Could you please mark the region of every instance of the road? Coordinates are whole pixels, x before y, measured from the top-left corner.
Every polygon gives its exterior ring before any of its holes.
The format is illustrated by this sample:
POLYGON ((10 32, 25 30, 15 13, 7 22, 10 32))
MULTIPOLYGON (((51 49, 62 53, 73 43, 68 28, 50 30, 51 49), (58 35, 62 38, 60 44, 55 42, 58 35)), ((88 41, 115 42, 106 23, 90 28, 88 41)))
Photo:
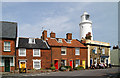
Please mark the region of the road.
POLYGON ((118 75, 119 75, 120 78, 120 73, 118 74, 119 70, 120 68, 116 67, 112 67, 114 68, 102 69, 97 69, 83 70, 70 71, 60 72, 62 71, 57 72, 53 72, 43 73, 27 74, 28 73, 22 74, 12 74, 4 75, 4 77, 3 78, 7 77, 10 76, 8 77, 13 76, 18 78, 19 76, 21 78, 22 76, 27 77, 38 77, 43 76, 41 77, 45 76, 49 77, 48 76, 50 77, 51 76, 58 76, 56 77, 62 76, 66 76, 67 78, 67 76, 71 77, 80 76, 85 76, 83 77, 87 76, 85 77, 90 76, 95 76, 93 77, 97 76, 98 78, 98 76, 102 77, 111 78, 118 78, 118 75), (117 77, 112 77, 112 76, 116 76, 117 77))

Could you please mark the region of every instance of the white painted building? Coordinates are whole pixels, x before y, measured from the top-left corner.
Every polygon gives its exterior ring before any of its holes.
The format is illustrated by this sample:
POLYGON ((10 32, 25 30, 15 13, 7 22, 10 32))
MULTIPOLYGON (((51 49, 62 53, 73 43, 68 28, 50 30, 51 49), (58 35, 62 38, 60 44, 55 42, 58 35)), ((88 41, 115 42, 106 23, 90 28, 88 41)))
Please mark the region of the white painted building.
POLYGON ((92 20, 91 22, 89 18, 90 16, 87 12, 83 12, 85 13, 81 16, 81 21, 79 25, 80 27, 80 39, 84 38, 85 39, 87 33, 88 35, 88 32, 90 32, 92 37, 91 36, 91 40, 93 40, 92 27, 92 20))

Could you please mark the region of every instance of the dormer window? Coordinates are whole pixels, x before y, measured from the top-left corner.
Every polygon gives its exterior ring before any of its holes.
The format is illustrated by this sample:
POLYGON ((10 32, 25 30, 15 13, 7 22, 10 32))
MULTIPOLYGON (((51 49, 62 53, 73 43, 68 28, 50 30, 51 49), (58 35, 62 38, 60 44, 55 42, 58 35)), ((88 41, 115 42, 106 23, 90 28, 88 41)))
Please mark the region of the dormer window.
POLYGON ((33 38, 29 38, 29 43, 31 44, 35 44, 35 39, 33 38))
POLYGON ((71 43, 71 40, 67 40, 69 39, 65 40, 68 42, 66 43, 71 43))
POLYGON ((61 43, 62 43, 62 39, 58 39, 58 42, 61 43))

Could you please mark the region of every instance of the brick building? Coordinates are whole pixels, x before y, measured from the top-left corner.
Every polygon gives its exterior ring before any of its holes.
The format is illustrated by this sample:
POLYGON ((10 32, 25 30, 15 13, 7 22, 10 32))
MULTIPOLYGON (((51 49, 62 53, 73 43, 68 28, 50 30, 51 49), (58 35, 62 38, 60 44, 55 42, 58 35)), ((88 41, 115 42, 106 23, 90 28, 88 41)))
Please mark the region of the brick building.
POLYGON ((16 67, 19 68, 24 68, 28 70, 33 69, 41 69, 41 68, 45 69, 50 68, 51 64, 51 50, 50 52, 49 47, 46 42, 38 38, 17 38, 17 44, 16 49, 17 47, 16 56, 16 67))
POLYGON ((0 32, 0 68, 1 72, 10 72, 14 71, 15 67, 15 54, 16 50, 15 47, 16 43, 17 31, 17 23, 13 22, 9 22, 1 21, 0 24, 0 29, 2 29, 0 32))
POLYGON ((42 39, 47 41, 48 45, 50 46, 51 52, 51 63, 57 68, 55 69, 59 69, 61 65, 66 66, 71 66, 73 68, 78 66, 79 65, 83 65, 85 68, 87 64, 87 47, 80 43, 81 42, 75 39, 72 39, 72 33, 68 33, 66 34, 66 38, 56 38, 56 36, 54 32, 52 32, 50 33, 50 37, 47 37, 47 32, 45 29, 42 34, 42 39))

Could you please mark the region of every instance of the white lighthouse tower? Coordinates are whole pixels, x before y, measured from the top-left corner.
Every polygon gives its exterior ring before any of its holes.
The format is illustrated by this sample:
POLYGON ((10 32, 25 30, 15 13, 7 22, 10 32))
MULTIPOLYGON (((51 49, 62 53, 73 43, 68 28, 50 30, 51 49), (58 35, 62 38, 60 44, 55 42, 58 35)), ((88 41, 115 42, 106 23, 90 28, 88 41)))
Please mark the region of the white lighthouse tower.
POLYGON ((81 17, 81 21, 79 25, 80 27, 80 39, 84 38, 85 39, 87 33, 88 35, 88 32, 90 32, 92 37, 91 36, 91 40, 93 40, 92 27, 92 21, 89 20, 90 15, 86 12, 84 12, 84 13, 81 17))

